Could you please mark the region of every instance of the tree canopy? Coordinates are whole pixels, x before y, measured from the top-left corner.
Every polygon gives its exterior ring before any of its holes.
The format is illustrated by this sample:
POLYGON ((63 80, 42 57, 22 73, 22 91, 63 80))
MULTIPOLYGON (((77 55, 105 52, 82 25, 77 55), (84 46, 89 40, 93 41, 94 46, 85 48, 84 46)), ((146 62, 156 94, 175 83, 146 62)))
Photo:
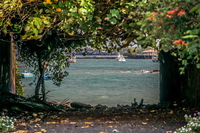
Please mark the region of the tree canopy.
MULTIPOLYGON (((169 51, 175 56, 177 56, 181 65, 180 67, 181 73, 184 73, 184 69, 190 64, 195 64, 197 68, 200 68, 200 49, 199 36, 200 32, 199 28, 200 10, 199 11, 200 1, 186 0, 169 0, 165 1, 159 0, 117 0, 119 1, 113 0, 0 0, 0 34, 4 35, 17 36, 14 41, 22 48, 21 52, 28 57, 41 63, 40 74, 43 75, 46 64, 49 60, 55 58, 55 51, 62 53, 59 49, 80 49, 81 46, 90 46, 99 49, 107 49, 110 53, 116 48, 119 52, 121 48, 129 46, 131 41, 132 41, 143 47, 151 46, 160 50, 169 51)), ((65 65, 67 65, 64 59, 59 63, 65 65)), ((3 41, 9 41, 2 38, 0 38, 3 41)))
POLYGON ((200 10, 199 11, 200 4, 199 0, 195 1, 191 0, 178 0, 160 1, 156 0, 156 2, 145 6, 150 8, 146 14, 146 18, 143 22, 142 30, 146 32, 146 37, 144 40, 144 35, 142 35, 138 38, 138 42, 140 39, 140 43, 144 43, 153 42, 155 45, 159 39, 160 44, 159 49, 166 52, 170 51, 173 55, 177 57, 180 64, 180 69, 181 73, 184 73, 184 69, 191 64, 196 65, 197 68, 200 68, 200 54, 199 56, 200 50, 199 34, 200 32, 199 28, 200 10))

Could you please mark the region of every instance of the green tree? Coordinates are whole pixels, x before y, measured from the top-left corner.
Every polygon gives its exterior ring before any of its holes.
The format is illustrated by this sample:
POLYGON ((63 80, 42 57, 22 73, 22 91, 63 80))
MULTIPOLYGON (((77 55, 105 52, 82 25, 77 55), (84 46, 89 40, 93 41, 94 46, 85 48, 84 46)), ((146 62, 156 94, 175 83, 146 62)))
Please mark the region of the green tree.
POLYGON ((37 60, 37 63, 31 63, 39 66, 39 70, 40 74, 36 87, 35 94, 37 98, 39 94, 40 85, 44 86, 43 75, 45 70, 45 67, 53 57, 52 55, 55 54, 56 49, 67 47, 69 49, 71 47, 80 48, 80 45, 86 44, 94 48, 101 49, 105 48, 110 52, 117 48, 116 45, 117 43, 119 52, 121 48, 128 46, 130 42, 138 36, 136 32, 130 31, 141 27, 135 23, 139 20, 131 18, 136 17, 141 18, 140 12, 136 13, 132 12, 137 9, 137 1, 134 2, 130 1, 112 1, 108 2, 83 0, 72 1, 60 0, 23 0, 19 1, 15 0, 6 0, 0 2, 0 14, 1 18, 0 23, 0 30, 2 34, 14 36, 19 36, 14 40, 20 45, 20 51, 31 65, 29 56, 33 61, 37 60), (121 45, 119 42, 125 40, 125 43, 121 45), (108 40, 110 43, 109 47, 107 44, 108 40), (51 43, 47 40, 51 40, 51 43))
POLYGON ((165 67, 165 70, 162 70, 162 78, 165 77, 165 79, 160 79, 167 84, 160 86, 165 88, 165 90, 161 90, 161 93, 165 96, 164 100, 170 99, 173 100, 177 99, 181 100, 185 100, 191 105, 200 105, 198 98, 200 95, 198 87, 200 87, 198 81, 200 77, 199 73, 200 63, 199 57, 200 49, 199 37, 200 33, 199 26, 199 21, 200 9, 199 11, 200 4, 199 0, 195 1, 189 0, 178 0, 160 1, 157 0, 153 1, 149 1, 147 5, 146 3, 144 7, 148 8, 148 12, 145 12, 141 30, 145 32, 140 34, 140 37, 137 38, 139 44, 145 45, 151 43, 153 47, 156 47, 157 39, 160 39, 159 45, 160 55, 160 62, 163 67, 165 67), (184 74, 186 75, 179 75, 184 74))

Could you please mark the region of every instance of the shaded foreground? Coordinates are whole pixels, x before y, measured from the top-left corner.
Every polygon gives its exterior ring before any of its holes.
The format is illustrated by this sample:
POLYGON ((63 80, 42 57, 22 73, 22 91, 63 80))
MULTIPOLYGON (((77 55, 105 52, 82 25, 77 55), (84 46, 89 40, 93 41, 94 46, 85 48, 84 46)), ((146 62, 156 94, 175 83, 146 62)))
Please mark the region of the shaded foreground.
POLYGON ((117 107, 108 107, 104 105, 100 105, 93 106, 81 103, 75 102, 67 102, 67 100, 60 103, 52 102, 47 102, 39 100, 32 98, 26 98, 22 97, 6 92, 1 91, 0 103, 0 107, 2 115, 11 116, 17 119, 13 132, 20 133, 34 133, 38 132, 57 133, 107 133, 116 132, 127 133, 131 132, 140 133, 169 133, 181 127, 186 124, 184 117, 185 114, 191 115, 199 111, 198 109, 192 108, 188 108, 180 104, 172 104, 168 103, 161 105, 143 105, 143 99, 139 104, 134 100, 135 102, 130 105, 117 105, 117 107))
POLYGON ((184 117, 185 114, 192 114, 198 111, 197 109, 192 109, 181 107, 175 106, 171 106, 166 107, 159 105, 138 105, 132 104, 131 106, 127 105, 126 106, 120 105, 116 107, 109 107, 101 105, 92 106, 80 103, 72 102, 74 103, 66 103, 60 104, 53 102, 50 104, 60 110, 58 111, 52 111, 34 112, 36 113, 26 111, 15 117, 18 121, 15 128, 14 132, 20 132, 32 133, 36 132, 59 133, 110 133, 114 132, 125 133, 129 133, 133 132, 138 133, 170 133, 181 127, 186 124, 184 117))

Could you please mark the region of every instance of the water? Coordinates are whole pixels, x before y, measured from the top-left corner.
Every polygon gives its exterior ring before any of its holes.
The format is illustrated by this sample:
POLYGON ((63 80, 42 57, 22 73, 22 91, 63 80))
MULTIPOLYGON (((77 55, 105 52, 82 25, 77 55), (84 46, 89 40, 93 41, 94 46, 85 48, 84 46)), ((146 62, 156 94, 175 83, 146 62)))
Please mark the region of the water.
MULTIPOLYGON (((101 104, 109 106, 116 106, 117 104, 130 105, 134 98, 136 98, 138 103, 143 97, 145 104, 153 104, 159 102, 159 74, 146 74, 141 72, 141 70, 147 70, 152 71, 159 68, 158 63, 154 63, 150 60, 144 59, 129 59, 125 62, 120 62, 114 59, 78 59, 76 63, 72 63, 68 69, 69 76, 65 78, 60 87, 54 86, 51 80, 45 80, 46 91, 52 91, 48 95, 48 100, 60 102, 67 97, 71 101, 80 102, 89 104, 94 105, 101 104)), ((27 84, 32 83, 33 79, 23 79, 24 90, 25 96, 32 96, 34 93, 34 87, 31 87, 27 84)))

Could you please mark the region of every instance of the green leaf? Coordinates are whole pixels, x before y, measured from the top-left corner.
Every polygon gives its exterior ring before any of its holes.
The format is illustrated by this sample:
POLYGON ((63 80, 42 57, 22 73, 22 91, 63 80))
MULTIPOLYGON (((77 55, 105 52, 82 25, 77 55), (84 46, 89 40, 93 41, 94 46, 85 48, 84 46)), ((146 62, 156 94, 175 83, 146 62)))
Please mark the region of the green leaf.
POLYGON ((43 9, 40 9, 39 12, 41 15, 43 11, 43 9))
POLYGON ((74 12, 72 12, 71 15, 72 16, 76 18, 80 15, 79 14, 74 12))
POLYGON ((109 20, 113 17, 111 16, 113 15, 109 14, 107 16, 109 20))
POLYGON ((200 4, 198 4, 190 10, 190 14, 191 13, 200 8, 200 4))
POLYGON ((80 8, 79 11, 80 13, 84 15, 87 14, 88 11, 84 8, 80 8))
POLYGON ((200 63, 196 64, 196 66, 199 70, 200 68, 200 64, 198 64, 200 63))
POLYGON ((28 26, 26 26, 25 29, 26 32, 29 32, 31 28, 28 26))
POLYGON ((120 20, 121 18, 121 16, 119 15, 117 15, 117 19, 120 20))
POLYGON ((136 38, 137 40, 141 40, 145 37, 142 35, 136 38))
POLYGON ((186 38, 195 38, 199 36, 197 35, 188 35, 181 37, 185 39, 186 38))
POLYGON ((117 23, 117 19, 115 18, 113 18, 110 20, 111 24, 116 24, 117 23))
POLYGON ((45 20, 43 20, 43 23, 47 25, 51 24, 50 23, 49 21, 45 20))
POLYGON ((125 24, 124 22, 122 25, 123 28, 126 28, 127 26, 126 22, 125 24))
MULTIPOLYGON (((58 8, 58 5, 54 4, 51 5, 51 6, 56 9, 58 8)), ((46 11, 46 10, 45 9, 45 11, 46 11)))
POLYGON ((87 15, 87 17, 90 21, 91 20, 93 19, 93 15, 87 15))
POLYGON ((110 10, 110 12, 113 17, 117 17, 119 14, 119 10, 113 9, 114 10, 110 10))
POLYGON ((61 2, 59 2, 59 7, 61 7, 61 8, 65 6, 65 4, 61 2))
POLYGON ((68 14, 68 10, 64 9, 62 11, 63 14, 68 14))
POLYGON ((35 19, 34 23, 38 30, 39 28, 40 30, 40 25, 38 21, 36 20, 35 19))
POLYGON ((38 34, 38 30, 35 28, 32 29, 34 34, 37 36, 38 34))
POLYGON ((134 23, 130 23, 129 26, 131 27, 135 27, 136 24, 134 23))
POLYGON ((66 6, 71 7, 72 5, 73 4, 69 1, 66 1, 65 4, 66 6))

